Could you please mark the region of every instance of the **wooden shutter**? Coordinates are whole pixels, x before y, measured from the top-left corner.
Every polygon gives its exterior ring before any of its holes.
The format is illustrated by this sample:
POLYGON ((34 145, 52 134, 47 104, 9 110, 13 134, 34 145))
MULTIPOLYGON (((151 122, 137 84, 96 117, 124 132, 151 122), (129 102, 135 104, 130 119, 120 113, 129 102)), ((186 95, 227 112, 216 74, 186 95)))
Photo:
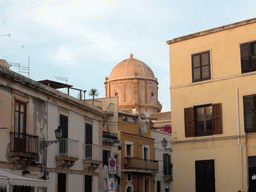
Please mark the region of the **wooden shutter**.
POLYGON ((254 130, 254 121, 253 123, 254 117, 254 112, 253 114, 254 108, 254 97, 252 96, 245 96, 243 97, 244 111, 244 126, 245 132, 253 132, 254 130))
POLYGON ((241 45, 240 46, 241 59, 241 63, 242 73, 243 73, 251 71, 250 62, 250 43, 246 43, 241 45))
POLYGON ((221 103, 217 104, 213 104, 212 106, 212 110, 213 126, 213 130, 214 134, 222 134, 223 130, 222 132, 222 107, 221 103))
POLYGON ((168 154, 163 154, 163 165, 164 175, 168 175, 168 164, 167 166, 168 160, 168 154))
POLYGON ((188 137, 193 137, 195 132, 194 129, 194 111, 192 107, 190 108, 185 108, 184 111, 185 127, 185 136, 188 137))

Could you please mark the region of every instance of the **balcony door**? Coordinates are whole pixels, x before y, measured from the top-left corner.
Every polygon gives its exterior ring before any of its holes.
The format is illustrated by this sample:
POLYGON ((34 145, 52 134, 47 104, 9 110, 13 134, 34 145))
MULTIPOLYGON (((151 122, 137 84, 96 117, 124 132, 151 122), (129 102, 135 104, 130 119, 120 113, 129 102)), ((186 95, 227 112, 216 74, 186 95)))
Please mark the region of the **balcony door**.
POLYGON ((85 153, 86 159, 88 159, 92 158, 92 150, 93 152, 92 147, 92 125, 87 123, 86 122, 85 129, 85 153))
POLYGON ((59 125, 62 130, 62 138, 59 143, 59 154, 62 155, 67 155, 68 149, 68 139, 67 141, 68 135, 68 117, 64 115, 60 114, 60 122, 59 120, 60 124, 59 125))
POLYGON ((14 123, 14 150, 17 152, 26 152, 26 103, 19 101, 15 100, 15 106, 14 123))

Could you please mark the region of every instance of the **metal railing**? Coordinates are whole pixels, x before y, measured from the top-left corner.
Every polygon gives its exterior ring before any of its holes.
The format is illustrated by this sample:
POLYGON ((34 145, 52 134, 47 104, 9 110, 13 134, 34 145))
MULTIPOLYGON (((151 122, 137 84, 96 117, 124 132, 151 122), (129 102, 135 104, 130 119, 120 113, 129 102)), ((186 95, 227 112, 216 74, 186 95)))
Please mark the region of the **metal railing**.
POLYGON ((57 144, 57 148, 55 148, 59 151, 56 153, 60 155, 58 156, 63 156, 76 157, 78 158, 79 157, 78 154, 78 145, 79 141, 77 140, 70 139, 66 138, 61 138, 57 144))
POLYGON ((11 132, 10 135, 10 151, 13 152, 18 152, 34 154, 38 154, 39 146, 38 136, 26 134, 21 133, 17 132, 11 132))
POLYGON ((159 170, 158 161, 148 160, 146 160, 134 157, 125 157, 124 162, 125 160, 124 164, 124 168, 127 169, 137 169, 142 170, 157 171, 159 170))
POLYGON ((88 160, 102 161, 102 147, 101 145, 93 144, 85 144, 85 159, 88 160))
POLYGON ((102 136, 106 138, 115 139, 117 140, 118 138, 118 134, 114 133, 107 132, 103 131, 103 135, 102 136))

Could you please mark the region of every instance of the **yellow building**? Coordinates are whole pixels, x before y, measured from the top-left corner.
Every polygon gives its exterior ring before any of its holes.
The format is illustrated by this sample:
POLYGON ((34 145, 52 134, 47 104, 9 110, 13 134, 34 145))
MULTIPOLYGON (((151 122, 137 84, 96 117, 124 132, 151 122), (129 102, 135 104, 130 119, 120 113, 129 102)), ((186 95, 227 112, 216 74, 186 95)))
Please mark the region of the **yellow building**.
POLYGON ((170 72, 172 107, 173 182, 175 192, 192 191, 200 192, 223 191, 227 192, 242 191, 256 191, 256 119, 254 114, 256 114, 256 87, 253 82, 256 82, 256 18, 184 36, 167 41, 169 45, 170 63, 170 72))
POLYGON ((154 140, 151 136, 151 131, 149 126, 145 121, 141 120, 139 116, 131 114, 119 112, 119 119, 118 121, 120 134, 121 146, 122 150, 121 151, 121 183, 123 192, 136 192, 140 191, 142 192, 155 191, 155 183, 154 181, 155 175, 158 171, 159 167, 157 161, 155 161, 154 140))

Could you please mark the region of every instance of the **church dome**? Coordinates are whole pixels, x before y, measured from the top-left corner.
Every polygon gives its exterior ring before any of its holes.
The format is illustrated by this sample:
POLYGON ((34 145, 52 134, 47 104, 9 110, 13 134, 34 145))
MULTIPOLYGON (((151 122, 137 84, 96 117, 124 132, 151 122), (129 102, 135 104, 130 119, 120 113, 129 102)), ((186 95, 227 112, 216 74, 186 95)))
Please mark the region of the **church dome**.
POLYGON ((115 66, 110 75, 108 80, 123 79, 133 77, 139 77, 146 78, 155 79, 154 73, 153 72, 146 64, 139 60, 133 58, 133 54, 131 53, 129 59, 124 60, 115 66))

